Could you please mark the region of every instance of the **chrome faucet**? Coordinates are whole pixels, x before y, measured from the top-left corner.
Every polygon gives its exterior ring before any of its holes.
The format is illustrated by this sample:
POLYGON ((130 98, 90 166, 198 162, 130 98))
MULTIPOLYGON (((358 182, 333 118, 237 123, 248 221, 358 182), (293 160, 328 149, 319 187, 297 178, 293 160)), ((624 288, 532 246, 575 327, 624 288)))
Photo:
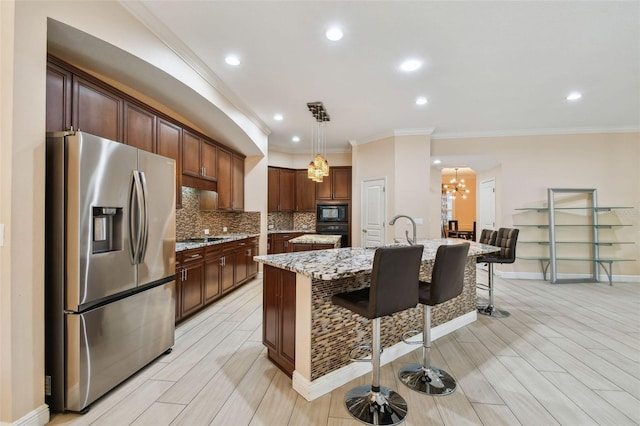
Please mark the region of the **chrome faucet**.
POLYGON ((416 244, 416 223, 412 217, 405 215, 400 214, 393 217, 389 223, 389 225, 394 225, 397 219, 401 217, 407 218, 412 224, 413 230, 413 237, 411 240, 408 235, 408 231, 405 231, 405 235, 407 240, 410 245, 412 245, 416 244))

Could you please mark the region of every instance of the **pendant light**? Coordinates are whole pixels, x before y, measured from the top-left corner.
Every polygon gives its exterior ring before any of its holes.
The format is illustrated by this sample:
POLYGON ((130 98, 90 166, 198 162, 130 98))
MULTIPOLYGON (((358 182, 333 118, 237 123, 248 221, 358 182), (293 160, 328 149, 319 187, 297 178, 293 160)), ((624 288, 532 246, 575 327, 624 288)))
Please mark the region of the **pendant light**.
POLYGON ((326 123, 331 120, 326 111, 322 102, 311 102, 306 104, 314 119, 314 123, 311 129, 311 148, 312 160, 309 164, 308 169, 308 178, 316 182, 322 182, 324 177, 329 175, 329 165, 326 159, 326 123))

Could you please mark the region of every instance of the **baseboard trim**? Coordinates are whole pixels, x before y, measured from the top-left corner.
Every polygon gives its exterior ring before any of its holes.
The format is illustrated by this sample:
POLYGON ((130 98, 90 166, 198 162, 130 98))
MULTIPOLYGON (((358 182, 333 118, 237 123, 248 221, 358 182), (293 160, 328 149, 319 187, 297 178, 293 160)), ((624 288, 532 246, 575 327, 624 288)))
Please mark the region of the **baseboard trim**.
POLYGON ((48 405, 44 404, 35 409, 28 413, 24 416, 14 422, 10 423, 4 422, 0 422, 0 426, 42 426, 46 425, 49 421, 50 417, 49 409, 48 405))
MULTIPOLYGON (((350 364, 332 372, 315 380, 310 381, 296 371, 293 372, 292 381, 292 385, 295 390, 309 402, 333 390, 358 377, 371 371, 371 363, 354 362, 350 364)), ((477 320, 477 312, 473 311, 433 328, 432 335, 433 340, 448 334, 477 320)), ((410 345, 400 342, 390 347, 385 349, 381 356, 381 365, 384 365, 416 349, 418 345, 410 345)), ((422 341, 422 332, 411 340, 422 341)))

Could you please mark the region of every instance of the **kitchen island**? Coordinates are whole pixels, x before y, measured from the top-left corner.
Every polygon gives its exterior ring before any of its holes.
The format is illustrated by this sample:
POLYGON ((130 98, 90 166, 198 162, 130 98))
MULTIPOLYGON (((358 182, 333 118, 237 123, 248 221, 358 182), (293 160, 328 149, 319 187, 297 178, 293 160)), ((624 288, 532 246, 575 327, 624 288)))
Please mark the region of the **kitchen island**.
MULTIPOLYGON (((284 371, 291 375, 294 389, 308 400, 312 400, 371 370, 370 363, 350 362, 349 351, 356 345, 371 343, 371 325, 369 320, 331 303, 331 296, 337 293, 355 290, 369 285, 375 248, 341 248, 335 249, 281 254, 253 257, 264 264, 263 293, 263 341, 268 350, 268 357, 284 371)), ((461 295, 432 309, 432 335, 434 339, 460 328, 476 320, 476 256, 497 251, 497 247, 470 242, 471 246, 465 268, 464 288, 461 295)), ((422 307, 416 307, 381 319, 381 340, 384 350, 380 361, 384 364, 417 348, 403 343, 400 338, 405 331, 422 328, 422 307)), ((424 280, 430 280, 435 254, 440 245, 468 242, 456 239, 435 239, 418 242, 424 246, 420 276, 424 280)), ((414 338, 420 341, 421 334, 414 338)))

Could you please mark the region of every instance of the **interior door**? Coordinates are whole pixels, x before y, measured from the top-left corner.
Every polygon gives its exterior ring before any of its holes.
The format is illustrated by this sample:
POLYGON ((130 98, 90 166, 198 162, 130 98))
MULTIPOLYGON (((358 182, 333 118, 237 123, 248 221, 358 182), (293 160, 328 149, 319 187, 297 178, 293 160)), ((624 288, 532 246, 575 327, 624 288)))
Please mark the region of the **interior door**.
POLYGON ((479 206, 479 213, 477 231, 477 235, 479 236, 482 229, 490 229, 494 230, 496 226, 495 219, 495 178, 480 181, 478 202, 479 206))
POLYGON ((362 213, 361 224, 362 230, 361 247, 376 247, 384 245, 385 241, 385 179, 364 180, 362 184, 362 213))

